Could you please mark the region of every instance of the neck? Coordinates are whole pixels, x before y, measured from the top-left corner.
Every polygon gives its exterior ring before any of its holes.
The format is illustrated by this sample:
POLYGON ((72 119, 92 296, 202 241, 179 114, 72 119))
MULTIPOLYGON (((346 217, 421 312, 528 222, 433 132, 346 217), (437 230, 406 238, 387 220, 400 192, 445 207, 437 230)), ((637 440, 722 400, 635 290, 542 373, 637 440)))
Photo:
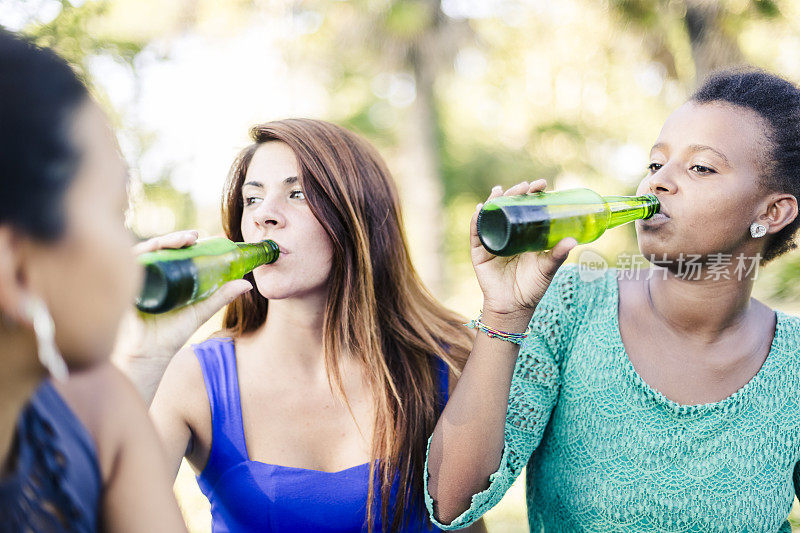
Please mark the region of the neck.
POLYGON ((738 276, 731 270, 728 274, 728 279, 712 279, 704 269, 696 276, 680 276, 668 269, 657 267, 651 271, 652 276, 644 281, 649 303, 653 312, 672 329, 678 334, 687 334, 708 343, 713 343, 732 327, 740 326, 746 317, 750 308, 751 296, 754 280, 751 276, 738 276))
POLYGON ((38 386, 47 374, 37 360, 35 342, 32 335, 20 330, 10 330, 0 325, 0 344, 3 348, 2 358, 3 370, 0 374, 0 475, 6 472, 12 460, 11 452, 16 430, 16 424, 23 409, 38 386))
POLYGON ((324 369, 323 331, 326 301, 326 296, 312 295, 308 296, 269 301, 266 323, 255 333, 257 342, 263 342, 270 347, 270 352, 278 356, 282 354, 291 354, 290 361, 314 372, 324 369))

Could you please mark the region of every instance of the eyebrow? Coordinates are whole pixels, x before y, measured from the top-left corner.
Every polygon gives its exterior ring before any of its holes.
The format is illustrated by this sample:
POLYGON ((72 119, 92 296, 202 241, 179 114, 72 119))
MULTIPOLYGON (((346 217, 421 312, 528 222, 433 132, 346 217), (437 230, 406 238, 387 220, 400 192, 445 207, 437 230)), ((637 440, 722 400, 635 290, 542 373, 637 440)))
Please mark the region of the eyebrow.
MULTIPOLYGON (((707 145, 694 144, 689 146, 689 151, 692 152, 706 151, 710 151, 720 157, 727 166, 732 166, 730 162, 726 156, 721 152, 707 145)), ((651 148, 651 152, 657 149, 664 149, 668 146, 664 143, 657 143, 651 148)))
MULTIPOLYGON (((264 185, 260 182, 256 181, 248 181, 243 184, 242 187, 251 186, 263 189, 264 185)), ((298 182, 298 176, 291 176, 284 179, 282 183, 285 185, 289 184, 293 184, 298 182)))
POLYGON ((690 145, 690 150, 695 152, 698 151, 710 151, 720 157, 727 166, 731 166, 730 162, 726 156, 721 152, 709 146, 703 145, 690 145))

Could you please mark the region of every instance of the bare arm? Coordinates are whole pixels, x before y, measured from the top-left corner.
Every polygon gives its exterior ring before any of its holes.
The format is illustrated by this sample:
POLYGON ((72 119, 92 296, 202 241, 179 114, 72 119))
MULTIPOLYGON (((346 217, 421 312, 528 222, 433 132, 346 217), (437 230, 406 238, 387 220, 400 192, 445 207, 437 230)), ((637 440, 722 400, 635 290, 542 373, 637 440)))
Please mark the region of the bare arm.
MULTIPOLYGON (((472 495, 489 487, 489 477, 499 466, 504 444, 504 431, 510 386, 518 349, 516 345, 481 334, 476 337, 474 347, 457 386, 437 424, 430 443, 429 460, 429 493, 436 503, 436 519, 443 523, 450 523, 470 506, 472 495)), ((484 315, 484 322, 502 331, 524 331, 530 319, 522 315, 505 318, 484 315)))
MULTIPOLYGON (((499 469, 505 442, 504 432, 511 385, 519 347, 508 341, 490 338, 483 333, 479 333, 459 382, 438 422, 431 439, 428 460, 428 491, 434 502, 434 517, 443 524, 449 524, 471 506, 471 496, 489 487, 489 476, 499 469)), ((507 258, 493 256, 482 247, 477 235, 476 223, 478 208, 471 221, 471 252, 473 265, 484 295, 483 322, 494 329, 521 334, 525 331, 537 305, 544 295, 556 272, 575 243, 574 239, 564 239, 550 252, 538 254, 529 253, 507 258)), ((540 180, 531 184, 523 183, 509 189, 505 194, 511 195, 544 190, 545 182, 540 180)), ((490 198, 499 196, 502 191, 494 190, 490 198)))
POLYGON ((211 431, 211 414, 201 369, 192 348, 187 346, 173 358, 166 371, 150 407, 150 415, 166 453, 168 464, 168 471, 173 481, 177 475, 182 458, 190 452, 195 460, 195 464, 203 465, 207 459, 207 451, 204 455, 201 450, 209 448, 202 443, 210 443, 211 431))
POLYGON ((172 481, 166 473, 166 461, 155 431, 138 394, 128 380, 113 365, 107 364, 99 368, 78 374, 59 389, 64 397, 90 431, 96 443, 103 483, 101 507, 101 520, 104 530, 131 533, 145 531, 186 532, 172 489, 172 481))
MULTIPOLYGON (((467 527, 459 530, 464 533, 488 533, 487 527, 483 518, 481 518, 467 527)), ((451 371, 449 375, 449 384, 448 399, 451 397, 459 381, 459 377, 457 376, 451 371)))

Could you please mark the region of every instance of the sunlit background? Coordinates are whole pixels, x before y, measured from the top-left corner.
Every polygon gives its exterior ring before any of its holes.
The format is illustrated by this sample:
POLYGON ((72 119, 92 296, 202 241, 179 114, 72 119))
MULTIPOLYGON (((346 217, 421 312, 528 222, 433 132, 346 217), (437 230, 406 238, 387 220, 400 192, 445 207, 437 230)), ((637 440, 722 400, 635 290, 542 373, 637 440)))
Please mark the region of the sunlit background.
MULTIPOLYGON (((132 174, 130 225, 141 238, 192 227, 209 236, 221 232, 219 208, 222 183, 237 152, 248 144, 248 129, 261 121, 298 116, 326 119, 356 130, 376 145, 388 162, 402 192, 405 221, 415 263, 429 288, 450 307, 472 316, 481 304, 467 255, 467 225, 471 212, 495 184, 508 186, 524 179, 545 177, 553 188, 586 186, 606 194, 632 194, 645 172, 649 149, 668 113, 681 104, 710 69, 747 62, 800 82, 800 2, 789 0, 352 0, 348 1, 208 0, 1 0, 0 25, 34 36, 40 43, 52 46, 79 68, 114 121, 132 174)), ((759 277, 756 295, 777 308, 800 315, 799 288, 792 283, 800 270, 800 254, 794 252, 770 265, 759 277)), ((209 531, 208 505, 185 466, 175 487, 191 531, 209 531)), ((491 533, 526 530, 523 486, 518 482, 501 504, 486 517, 491 533)), ((632 226, 613 230, 585 248, 600 253, 613 267, 619 255, 637 252, 632 226)), ((196 338, 216 329, 217 317, 196 338)))

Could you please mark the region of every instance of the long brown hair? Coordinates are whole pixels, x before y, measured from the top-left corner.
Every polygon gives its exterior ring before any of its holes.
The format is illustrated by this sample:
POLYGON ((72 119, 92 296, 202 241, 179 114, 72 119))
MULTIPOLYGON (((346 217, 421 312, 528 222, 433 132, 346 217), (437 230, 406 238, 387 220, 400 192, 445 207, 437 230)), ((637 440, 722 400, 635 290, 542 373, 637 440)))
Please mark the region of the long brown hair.
MULTIPOLYGON (((384 530, 389 522, 390 491, 394 482, 399 483, 391 518, 391 531, 399 530, 405 523, 412 506, 423 514, 423 474, 427 440, 434 428, 442 406, 438 393, 437 358, 459 375, 472 346, 472 334, 462 325, 465 319, 441 306, 426 290, 411 263, 402 224, 397 191, 384 161, 368 142, 344 128, 318 120, 292 119, 259 124, 250 131, 254 143, 242 151, 234 162, 223 196, 223 226, 229 239, 242 241, 241 224, 243 205, 241 190, 247 170, 258 145, 271 141, 285 142, 295 153, 300 170, 300 182, 311 210, 333 241, 333 257, 323 330, 326 369, 332 386, 344 397, 337 359, 348 353, 364 363, 368 383, 377 404, 370 460, 370 477, 366 521, 373 528, 376 470, 380 481, 382 523, 384 530)), ((235 337, 260 328, 267 318, 268 301, 255 291, 250 291, 227 306, 223 326, 235 337)))

